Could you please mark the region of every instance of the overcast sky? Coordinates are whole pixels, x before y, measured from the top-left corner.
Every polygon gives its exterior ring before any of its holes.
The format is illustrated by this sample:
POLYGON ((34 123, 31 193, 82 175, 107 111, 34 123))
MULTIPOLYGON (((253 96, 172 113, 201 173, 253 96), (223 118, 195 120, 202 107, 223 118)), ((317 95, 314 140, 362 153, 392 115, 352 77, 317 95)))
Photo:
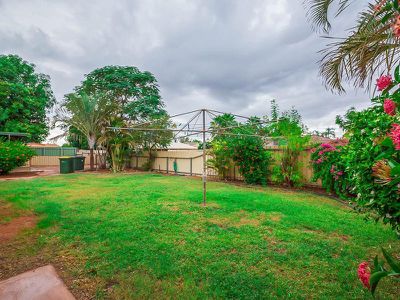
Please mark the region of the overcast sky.
MULTIPOLYGON (((157 0, 127 1, 115 0, 84 1, 38 0, 0 0, 0 54, 17 54, 37 66, 38 71, 50 75, 53 89, 58 101, 84 79, 84 74, 104 65, 131 65, 152 72, 158 80, 162 97, 170 114, 201 108, 207 108, 247 115, 263 115, 270 112, 270 99, 276 99, 282 109, 297 108, 310 128, 322 130, 329 126, 334 126, 335 116, 343 113, 352 106, 359 108, 369 105, 368 95, 362 90, 349 89, 347 94, 338 96, 326 91, 318 74, 319 51, 328 42, 311 30, 301 0, 157 0)), ((357 5, 335 23, 335 35, 344 35, 343 30, 352 27, 357 5)))

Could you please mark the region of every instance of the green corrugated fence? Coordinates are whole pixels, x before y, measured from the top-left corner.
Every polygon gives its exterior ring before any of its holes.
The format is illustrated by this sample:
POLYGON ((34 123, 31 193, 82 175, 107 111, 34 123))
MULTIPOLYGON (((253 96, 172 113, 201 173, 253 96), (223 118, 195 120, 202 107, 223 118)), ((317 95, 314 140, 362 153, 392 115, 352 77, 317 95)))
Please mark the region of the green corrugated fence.
POLYGON ((36 151, 36 155, 39 156, 75 156, 77 151, 77 148, 71 147, 32 147, 33 150, 36 151))

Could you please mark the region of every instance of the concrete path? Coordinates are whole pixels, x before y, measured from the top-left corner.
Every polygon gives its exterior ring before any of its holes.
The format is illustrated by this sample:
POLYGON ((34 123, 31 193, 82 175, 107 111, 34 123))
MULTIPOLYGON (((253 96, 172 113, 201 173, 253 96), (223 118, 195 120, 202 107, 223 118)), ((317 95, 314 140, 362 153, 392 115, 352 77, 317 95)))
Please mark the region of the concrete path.
POLYGON ((0 299, 4 300, 75 300, 74 296, 69 291, 57 274, 53 266, 49 265, 42 267, 23 273, 0 282, 0 299))

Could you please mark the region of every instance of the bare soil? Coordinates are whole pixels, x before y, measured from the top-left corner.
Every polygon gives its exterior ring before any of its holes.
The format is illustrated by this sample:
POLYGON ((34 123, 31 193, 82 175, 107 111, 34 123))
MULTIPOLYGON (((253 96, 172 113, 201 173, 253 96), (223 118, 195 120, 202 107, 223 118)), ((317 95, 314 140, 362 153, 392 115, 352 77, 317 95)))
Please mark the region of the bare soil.
POLYGON ((13 209, 12 205, 5 203, 1 201, 0 204, 0 243, 6 242, 12 239, 18 235, 18 234, 24 230, 34 228, 37 222, 37 216, 30 212, 23 213, 25 215, 18 216, 16 211, 13 209))

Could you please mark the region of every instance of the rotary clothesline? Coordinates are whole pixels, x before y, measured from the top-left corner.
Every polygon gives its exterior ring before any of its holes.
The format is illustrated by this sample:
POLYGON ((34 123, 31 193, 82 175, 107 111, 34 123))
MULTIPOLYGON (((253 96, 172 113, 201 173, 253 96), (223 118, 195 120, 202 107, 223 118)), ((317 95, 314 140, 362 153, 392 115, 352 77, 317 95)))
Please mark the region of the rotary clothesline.
MULTIPOLYGON (((229 114, 237 118, 249 120, 253 118, 230 113, 226 113, 214 110, 204 109, 200 109, 174 115, 169 117, 170 120, 174 118, 193 114, 189 119, 180 129, 172 128, 159 128, 141 127, 139 126, 150 125, 158 121, 151 121, 135 124, 135 127, 106 127, 109 129, 115 131, 141 131, 154 132, 169 131, 175 133, 173 137, 175 140, 181 132, 186 134, 178 137, 181 138, 197 135, 202 135, 202 147, 203 167, 203 173, 202 177, 203 185, 203 205, 206 206, 207 176, 206 147, 206 134, 211 134, 215 133, 219 135, 253 137, 259 137, 265 139, 278 139, 282 137, 268 137, 264 135, 254 134, 248 134, 224 132, 223 131, 242 127, 248 124, 239 124, 239 125, 217 128, 217 132, 211 125, 211 120, 208 125, 210 126, 206 127, 206 115, 212 120, 219 115, 229 114), (201 118, 201 124, 197 124, 201 118)), ((271 121, 263 121, 255 118, 254 121, 257 125, 262 124, 271 124, 271 121)))

